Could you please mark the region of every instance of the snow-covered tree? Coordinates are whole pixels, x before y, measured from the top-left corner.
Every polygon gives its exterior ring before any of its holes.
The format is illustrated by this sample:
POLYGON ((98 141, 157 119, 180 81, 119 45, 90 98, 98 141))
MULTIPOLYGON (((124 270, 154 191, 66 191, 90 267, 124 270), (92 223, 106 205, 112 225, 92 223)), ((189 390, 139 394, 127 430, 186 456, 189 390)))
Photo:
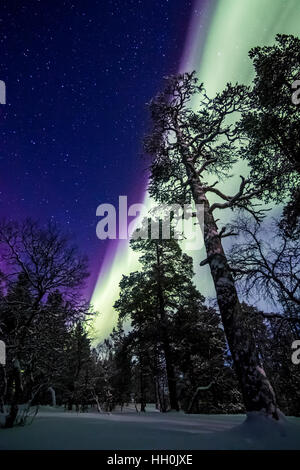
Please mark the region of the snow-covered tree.
POLYGON ((227 208, 246 210, 258 219, 262 215, 255 205, 255 199, 260 191, 252 188, 252 182, 242 177, 240 187, 235 195, 224 194, 217 186, 220 180, 226 176, 236 159, 235 141, 238 137, 237 128, 229 122, 234 113, 245 111, 248 90, 242 86, 232 86, 228 84, 224 91, 212 99, 207 98, 203 85, 199 85, 195 73, 187 73, 167 78, 164 90, 151 101, 149 107, 152 120, 152 132, 145 140, 145 149, 151 157, 151 176, 149 190, 151 195, 158 201, 172 203, 193 202, 204 207, 204 240, 207 257, 201 264, 209 264, 225 332, 242 392, 247 411, 262 411, 271 417, 278 418, 278 411, 274 391, 262 367, 252 336, 245 326, 244 318, 230 267, 222 245, 222 237, 229 235, 224 228, 219 230, 215 217, 215 210, 227 208), (190 101, 195 95, 199 103, 197 111, 191 110, 190 101), (217 195, 221 202, 210 203, 208 194, 217 195), (208 174, 215 176, 217 181, 213 184, 208 184, 208 174))

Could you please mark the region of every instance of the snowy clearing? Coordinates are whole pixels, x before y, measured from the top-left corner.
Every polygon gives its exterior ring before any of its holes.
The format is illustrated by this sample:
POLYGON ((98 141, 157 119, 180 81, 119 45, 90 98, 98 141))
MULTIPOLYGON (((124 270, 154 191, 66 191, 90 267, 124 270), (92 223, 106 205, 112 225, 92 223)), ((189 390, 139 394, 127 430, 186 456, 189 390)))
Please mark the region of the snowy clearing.
POLYGON ((243 449, 300 449, 300 418, 287 418, 285 425, 265 423, 253 418, 251 423, 243 424, 245 420, 245 415, 188 415, 181 413, 169 413, 163 414, 151 411, 143 414, 139 414, 128 411, 108 414, 65 412, 61 409, 53 409, 44 406, 36 418, 32 425, 5 430, 0 428, 0 450, 24 449, 37 450, 124 450, 163 449, 167 450, 184 449, 230 449, 234 450, 243 449))

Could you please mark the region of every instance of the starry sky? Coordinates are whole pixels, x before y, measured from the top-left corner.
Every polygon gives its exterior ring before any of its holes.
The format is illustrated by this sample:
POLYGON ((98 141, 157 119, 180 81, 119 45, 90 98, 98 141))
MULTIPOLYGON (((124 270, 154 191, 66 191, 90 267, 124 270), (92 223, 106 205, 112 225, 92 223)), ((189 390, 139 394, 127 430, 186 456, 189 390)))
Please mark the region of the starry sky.
POLYGON ((147 179, 146 164, 142 157, 141 141, 148 124, 145 104, 158 91, 163 75, 177 72, 194 2, 187 0, 120 0, 66 1, 58 0, 21 2, 17 0, 2 0, 0 11, 1 32, 0 43, 0 79, 5 81, 7 90, 7 104, 0 107, 0 130, 1 140, 0 163, 0 215, 17 220, 29 217, 45 222, 50 219, 57 221, 65 231, 73 236, 80 249, 89 256, 91 276, 87 288, 87 295, 91 294, 103 259, 111 242, 98 240, 96 236, 96 207, 102 203, 117 204, 119 195, 128 195, 129 202, 142 202, 147 179))
MULTIPOLYGON (((122 275, 138 269, 138 262, 126 241, 98 240, 96 236, 96 208, 103 203, 118 204, 118 195, 128 195, 128 203, 148 202, 146 160, 142 158, 142 139, 149 126, 146 104, 161 87, 163 75, 195 70, 211 96, 223 89, 227 82, 250 84, 253 76, 253 68, 247 52, 256 45, 273 45, 276 33, 299 35, 300 1, 295 0, 55 0, 0 0, 0 80, 5 80, 7 91, 7 105, 0 105, 0 215, 19 220, 28 216, 44 222, 50 219, 59 223, 64 231, 70 234, 83 252, 89 256, 91 275, 85 293, 99 314, 95 318, 92 335, 97 343, 109 334, 117 318, 113 305, 118 296, 118 286, 122 275)), ((207 298, 215 295, 210 273, 198 264, 206 255, 200 250, 193 254, 196 286, 207 298)), ((239 186, 239 174, 248 175, 245 163, 237 163, 231 179, 226 180, 220 189, 233 195, 239 186)), ((223 211, 219 219, 230 221, 231 213, 223 211)), ((192 105, 196 109, 199 104, 196 97, 192 105)))

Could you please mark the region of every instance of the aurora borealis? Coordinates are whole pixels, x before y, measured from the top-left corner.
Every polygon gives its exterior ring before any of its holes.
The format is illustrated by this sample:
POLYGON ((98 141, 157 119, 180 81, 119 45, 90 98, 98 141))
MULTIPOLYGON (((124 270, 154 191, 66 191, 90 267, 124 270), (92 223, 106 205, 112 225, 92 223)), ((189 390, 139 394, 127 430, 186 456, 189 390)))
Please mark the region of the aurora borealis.
POLYGON ((258 451, 300 451, 300 256, 299 236, 300 192, 299 180, 300 129, 300 0, 0 0, 0 447, 11 461, 16 450, 24 464, 24 451, 36 452, 43 458, 64 451, 68 461, 73 450, 86 463, 89 450, 103 467, 115 464, 143 469, 155 465, 200 465, 203 450, 208 456, 243 455, 258 451))
POLYGON ((117 244, 98 240, 96 236, 96 208, 103 203, 117 204, 119 195, 127 195, 130 203, 142 201, 146 180, 145 163, 140 157, 142 136, 147 126, 145 104, 160 86, 162 75, 176 71, 190 12, 191 0, 184 1, 185 7, 178 16, 178 3, 155 0, 148 2, 127 0, 95 0, 88 2, 81 0, 61 0, 21 2, 13 0, 3 0, 1 4, 0 79, 6 83, 8 104, 0 106, 0 127, 1 143, 0 166, 0 216, 17 220, 30 217, 44 223, 50 220, 58 223, 63 231, 72 237, 79 249, 89 257, 90 276, 84 294, 90 297, 101 266, 112 256, 117 244))
MULTIPOLYGON (((197 0, 192 7, 181 59, 178 71, 182 72, 196 70, 200 79, 205 85, 207 91, 210 96, 223 89, 227 82, 250 84, 253 74, 252 65, 247 52, 253 47, 260 45, 271 45, 277 33, 299 35, 299 29, 298 19, 300 12, 300 3, 296 0, 231 0, 205 1, 197 0)), ((107 254, 106 262, 102 264, 98 280, 91 299, 93 304, 101 313, 94 322, 94 336, 96 341, 103 339, 110 331, 116 320, 116 314, 113 310, 112 306, 118 295, 118 284, 122 275, 138 268, 137 256, 130 249, 127 242, 119 241, 116 252, 107 254)), ((205 257, 202 251, 196 254, 188 253, 194 256, 195 282, 202 293, 207 296, 215 296, 208 268, 199 267, 199 262, 205 257)), ((238 187, 240 174, 247 175, 247 166, 242 163, 237 163, 232 171, 233 176, 220 188, 229 194, 233 194, 238 187)), ((225 218, 228 222, 232 213, 227 210, 219 215, 220 219, 225 218)), ((271 211, 273 215, 278 207, 271 211)), ((192 105, 197 108, 197 101, 192 105)), ((144 201, 148 200, 147 192, 144 201)))
MULTIPOLYGON (((0 79, 6 81, 7 105, 0 105, 1 165, 0 182, 0 216, 18 220, 30 217, 45 223, 49 220, 56 221, 88 257, 91 275, 84 293, 98 312, 93 325, 93 336, 97 342, 109 334, 117 316, 112 307, 118 295, 120 276, 138 268, 137 255, 130 251, 127 240, 99 240, 96 235, 96 210, 99 204, 109 203, 117 207, 119 195, 127 195, 129 204, 145 201, 149 205, 147 193, 147 161, 141 157, 142 139, 149 126, 149 117, 145 105, 161 87, 162 77, 173 73, 196 70, 211 97, 229 81, 248 84, 252 77, 252 65, 247 55, 251 46, 272 44, 277 33, 299 34, 300 4, 298 0, 94 0, 90 2, 63 0, 20 2, 16 0, 3 0, 1 4, 0 79)), ((195 282, 205 296, 214 296, 208 269, 198 267, 204 253, 195 254, 195 282)), ((235 192, 240 175, 247 172, 245 165, 237 165, 233 171, 234 175, 226 184, 225 190, 230 194, 235 192)), ((220 217, 231 217, 231 212, 223 212, 220 217)))

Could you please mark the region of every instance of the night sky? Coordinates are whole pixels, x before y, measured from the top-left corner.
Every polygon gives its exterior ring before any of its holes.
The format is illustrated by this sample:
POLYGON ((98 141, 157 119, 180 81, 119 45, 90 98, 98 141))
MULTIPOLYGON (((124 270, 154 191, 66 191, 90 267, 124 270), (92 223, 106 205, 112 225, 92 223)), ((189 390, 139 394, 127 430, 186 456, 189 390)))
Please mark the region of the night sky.
POLYGON ((5 81, 7 89, 7 104, 0 107, 1 159, 0 215, 17 220, 29 217, 45 222, 50 219, 57 221, 65 231, 71 233, 82 251, 89 255, 91 275, 87 292, 91 292, 109 243, 96 238, 96 207, 102 203, 117 204, 118 195, 129 195, 129 203, 142 201, 147 178, 145 161, 141 156, 141 141, 149 123, 145 104, 158 91, 163 75, 177 72, 192 9, 194 2, 187 0, 154 0, 32 1, 1 0, 0 79, 5 81))

